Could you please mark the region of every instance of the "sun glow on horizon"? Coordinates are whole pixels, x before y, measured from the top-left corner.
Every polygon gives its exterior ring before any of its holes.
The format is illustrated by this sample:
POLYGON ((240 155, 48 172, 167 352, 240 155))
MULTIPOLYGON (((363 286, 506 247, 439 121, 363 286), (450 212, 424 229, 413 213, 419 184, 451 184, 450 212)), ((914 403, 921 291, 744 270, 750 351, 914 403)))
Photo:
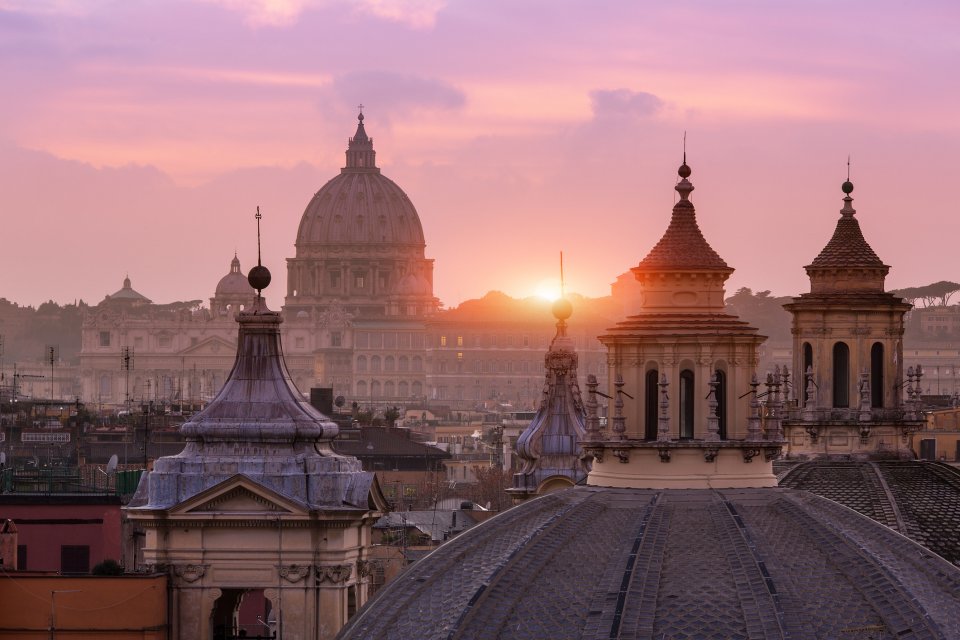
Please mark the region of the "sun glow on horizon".
POLYGON ((549 278, 540 281, 536 286, 534 291, 534 295, 539 298, 552 302, 558 299, 562 296, 561 285, 559 279, 555 278, 549 278))

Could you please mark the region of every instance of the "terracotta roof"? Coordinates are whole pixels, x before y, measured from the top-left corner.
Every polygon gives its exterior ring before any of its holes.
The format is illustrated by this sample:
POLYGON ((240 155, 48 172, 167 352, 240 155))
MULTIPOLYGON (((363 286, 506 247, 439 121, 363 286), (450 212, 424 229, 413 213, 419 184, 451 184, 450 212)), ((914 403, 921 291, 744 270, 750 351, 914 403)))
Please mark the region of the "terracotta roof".
POLYGON ((824 248, 807 268, 837 268, 848 267, 887 268, 863 237, 859 224, 855 217, 855 210, 851 207, 852 199, 849 195, 844 198, 845 205, 841 212, 842 216, 838 221, 833 236, 824 248))
POLYGON ((679 172, 681 180, 675 188, 680 194, 680 199, 674 206, 671 221, 666 231, 656 245, 638 265, 638 269, 668 270, 683 269, 691 269, 732 270, 706 241, 696 221, 695 207, 689 199, 689 195, 695 187, 686 179, 690 174, 690 168, 684 163, 679 172))

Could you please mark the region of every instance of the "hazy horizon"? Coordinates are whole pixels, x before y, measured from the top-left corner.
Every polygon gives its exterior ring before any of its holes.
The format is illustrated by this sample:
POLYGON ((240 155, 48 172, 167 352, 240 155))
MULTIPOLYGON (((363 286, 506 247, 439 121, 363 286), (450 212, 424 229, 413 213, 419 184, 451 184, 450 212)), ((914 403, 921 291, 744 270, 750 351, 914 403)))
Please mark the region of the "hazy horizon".
POLYGON ((912 7, 876 2, 687 3, 682 6, 632 2, 412 0, 182 0, 131 3, 112 0, 0 0, 0 77, 9 89, 0 110, 0 186, 5 214, 0 244, 1 298, 33 307, 45 301, 97 303, 130 276, 134 288, 158 303, 209 298, 236 251, 245 272, 256 262, 255 207, 263 212, 263 259, 275 278, 266 293, 271 308, 281 306, 299 218, 314 192, 339 172, 361 102, 382 172, 407 192, 420 215, 435 273, 435 293, 448 308, 496 289, 521 299, 556 284, 558 252, 564 251, 567 289, 591 297, 608 295, 611 281, 641 260, 669 223, 684 130, 699 222, 706 239, 736 271, 727 285, 728 296, 743 286, 784 296, 809 290, 804 269, 830 238, 841 208, 847 156, 851 154, 854 205, 865 237, 890 270, 888 290, 960 278, 950 263, 960 225, 939 182, 960 153, 960 90, 947 80, 960 68, 960 7, 935 1, 912 7))

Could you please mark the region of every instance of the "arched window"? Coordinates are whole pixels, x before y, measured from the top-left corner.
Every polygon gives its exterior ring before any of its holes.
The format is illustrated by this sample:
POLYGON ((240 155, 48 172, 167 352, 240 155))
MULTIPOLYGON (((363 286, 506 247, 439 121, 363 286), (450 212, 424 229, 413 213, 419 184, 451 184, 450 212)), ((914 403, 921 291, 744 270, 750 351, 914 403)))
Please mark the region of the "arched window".
POLYGON ((398 385, 398 396, 401 398, 407 398, 409 393, 408 384, 406 381, 401 381, 398 385))
POLYGON ((381 396, 381 386, 378 380, 371 383, 370 393, 372 398, 377 398, 381 396))
POLYGON ((367 372, 367 357, 362 355, 357 357, 357 372, 367 372))
POLYGON ((384 383, 384 396, 387 398, 394 398, 394 384, 391 380, 384 383))
POLYGON ((384 370, 388 372, 393 372, 395 367, 395 361, 393 356, 386 356, 384 360, 384 370))
POLYGON ((799 378, 799 380, 795 379, 794 383, 802 384, 804 406, 807 402, 808 398, 808 393, 806 379, 806 373, 808 370, 812 371, 813 359, 813 352, 812 347, 809 342, 804 342, 802 350, 803 355, 802 374, 799 378))
MULTIPOLYGON (((412 370, 416 372, 421 372, 423 369, 423 362, 421 356, 414 356, 412 359, 412 370)), ((420 395, 419 393, 415 393, 415 395, 420 395)))
POLYGON ((367 384, 365 380, 361 380, 356 383, 356 392, 358 397, 365 397, 367 394, 367 384))
POLYGON ((844 342, 838 342, 834 345, 833 352, 833 407, 838 408, 845 408, 849 407, 849 348, 844 342))
POLYGON ((659 377, 658 370, 654 369, 647 372, 646 376, 645 391, 645 433, 644 435, 646 440, 656 440, 658 433, 659 385, 658 387, 659 377))
POLYGON ((412 396, 418 397, 423 395, 422 383, 418 381, 414 381, 411 386, 411 392, 412 396))
POLYGON ((717 405, 716 410, 718 421, 719 438, 723 439, 727 439, 727 386, 726 375, 724 371, 717 369, 715 373, 717 381, 716 392, 716 397, 717 405))
POLYGON ((680 391, 679 396, 680 408, 680 428, 679 437, 682 439, 691 439, 694 435, 694 411, 695 407, 694 374, 691 370, 686 369, 680 372, 680 391))
POLYGON ((370 360, 370 368, 372 372, 379 372, 381 369, 381 360, 379 356, 372 356, 370 360))
POLYGON ((882 408, 884 405, 884 348, 882 343, 876 341, 871 348, 871 406, 875 408, 882 408))
POLYGON ((409 370, 409 360, 407 356, 400 356, 398 359, 398 371, 405 372, 409 370))

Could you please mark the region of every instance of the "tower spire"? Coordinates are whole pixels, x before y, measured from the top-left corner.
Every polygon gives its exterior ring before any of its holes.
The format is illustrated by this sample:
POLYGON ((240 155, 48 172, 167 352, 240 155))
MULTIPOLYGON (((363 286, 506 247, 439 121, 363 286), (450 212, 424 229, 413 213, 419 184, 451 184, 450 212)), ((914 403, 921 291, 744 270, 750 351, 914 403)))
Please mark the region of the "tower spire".
POLYGON ((268 269, 262 265, 261 260, 260 235, 260 221, 262 216, 257 205, 255 217, 257 224, 258 263, 258 264, 249 271, 248 280, 250 286, 257 290, 257 300, 261 298, 262 292, 270 283, 271 279, 271 275, 268 269))

